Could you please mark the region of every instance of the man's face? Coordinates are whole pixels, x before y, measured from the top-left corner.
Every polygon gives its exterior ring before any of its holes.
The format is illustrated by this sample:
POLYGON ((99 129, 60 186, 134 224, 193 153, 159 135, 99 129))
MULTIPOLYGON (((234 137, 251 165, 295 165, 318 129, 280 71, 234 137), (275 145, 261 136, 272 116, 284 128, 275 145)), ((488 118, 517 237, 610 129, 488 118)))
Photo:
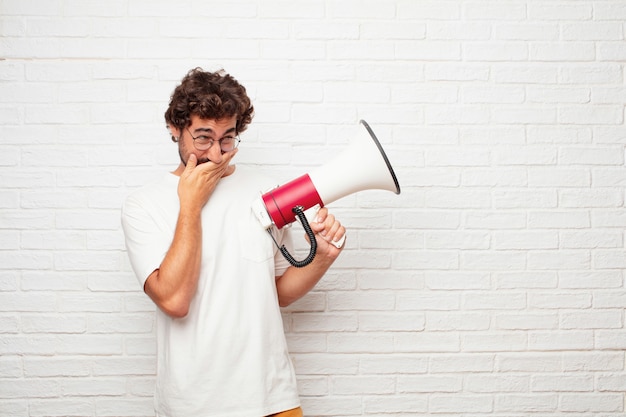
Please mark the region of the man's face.
POLYGON ((228 137, 232 137, 236 135, 236 124, 237 120, 236 116, 231 117, 218 120, 212 119, 202 119, 193 114, 190 126, 180 131, 174 128, 172 133, 178 136, 179 153, 182 164, 186 166, 190 155, 195 154, 199 164, 205 163, 211 161, 217 163, 221 163, 224 152, 221 149, 219 140, 228 137), (213 140, 213 144, 206 150, 198 150, 194 142, 194 136, 199 144, 202 139, 205 143, 208 138, 213 140))

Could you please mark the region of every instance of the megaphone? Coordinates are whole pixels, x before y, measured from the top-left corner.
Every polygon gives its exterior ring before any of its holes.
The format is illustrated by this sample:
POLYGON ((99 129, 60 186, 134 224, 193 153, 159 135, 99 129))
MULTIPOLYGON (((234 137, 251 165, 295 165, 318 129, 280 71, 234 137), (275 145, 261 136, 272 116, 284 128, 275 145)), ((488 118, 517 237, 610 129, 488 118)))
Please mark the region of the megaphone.
POLYGON ((385 190, 400 194, 400 186, 391 164, 375 134, 366 121, 360 120, 362 127, 350 146, 328 163, 281 186, 275 188, 265 193, 253 203, 252 209, 262 226, 271 233, 271 227, 281 228, 299 219, 310 239, 311 249, 309 256, 303 261, 297 261, 281 246, 281 251, 287 260, 294 266, 301 267, 309 264, 315 255, 316 246, 314 234, 311 232, 304 212, 312 208, 320 208, 350 194, 371 189, 385 190))

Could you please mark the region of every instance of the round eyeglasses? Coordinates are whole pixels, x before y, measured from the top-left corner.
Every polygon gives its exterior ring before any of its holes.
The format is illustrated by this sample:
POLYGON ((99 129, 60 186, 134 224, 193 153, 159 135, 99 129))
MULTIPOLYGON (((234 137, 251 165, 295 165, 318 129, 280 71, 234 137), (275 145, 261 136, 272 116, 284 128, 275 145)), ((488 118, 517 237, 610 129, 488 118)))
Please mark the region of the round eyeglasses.
MULTIPOLYGON (((188 133, 189 133, 193 140, 194 147, 198 150, 203 151, 208 150, 216 141, 212 138, 204 135, 200 135, 196 137, 194 137, 187 127, 187 129, 188 133)), ((220 148, 222 152, 229 152, 237 148, 240 142, 238 135, 233 136, 229 135, 217 140, 219 142, 220 148)))

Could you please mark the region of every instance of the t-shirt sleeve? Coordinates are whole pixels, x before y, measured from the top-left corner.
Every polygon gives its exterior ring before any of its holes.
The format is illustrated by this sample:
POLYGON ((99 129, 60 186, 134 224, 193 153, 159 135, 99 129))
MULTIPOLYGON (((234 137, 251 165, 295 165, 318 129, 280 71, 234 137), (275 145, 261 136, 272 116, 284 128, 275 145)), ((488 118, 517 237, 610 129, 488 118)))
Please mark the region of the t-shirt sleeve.
POLYGON ((150 214, 140 203, 135 197, 131 196, 126 199, 122 207, 121 222, 125 237, 125 243, 130 262, 133 270, 143 289, 146 281, 150 274, 159 268, 166 254, 171 242, 164 239, 158 228, 156 223, 150 214))

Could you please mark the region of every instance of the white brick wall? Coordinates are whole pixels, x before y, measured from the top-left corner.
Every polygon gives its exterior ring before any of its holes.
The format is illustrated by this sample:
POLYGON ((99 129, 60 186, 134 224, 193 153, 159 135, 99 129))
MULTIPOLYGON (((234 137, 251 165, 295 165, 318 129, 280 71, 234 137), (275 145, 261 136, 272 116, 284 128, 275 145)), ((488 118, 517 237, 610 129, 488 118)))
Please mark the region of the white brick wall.
POLYGON ((307 416, 512 416, 625 417, 626 366, 625 205, 626 0, 328 0, 324 1, 0 0, 0 416, 150 416, 154 369, 153 309, 130 271, 119 222, 119 206, 128 192, 176 163, 177 153, 164 128, 162 116, 172 89, 190 67, 225 68, 248 86, 258 113, 237 157, 286 180, 326 161, 348 143, 347 133, 363 118, 377 131, 399 176, 402 195, 368 190, 332 204, 349 231, 347 250, 315 291, 285 311, 285 322, 307 416))

